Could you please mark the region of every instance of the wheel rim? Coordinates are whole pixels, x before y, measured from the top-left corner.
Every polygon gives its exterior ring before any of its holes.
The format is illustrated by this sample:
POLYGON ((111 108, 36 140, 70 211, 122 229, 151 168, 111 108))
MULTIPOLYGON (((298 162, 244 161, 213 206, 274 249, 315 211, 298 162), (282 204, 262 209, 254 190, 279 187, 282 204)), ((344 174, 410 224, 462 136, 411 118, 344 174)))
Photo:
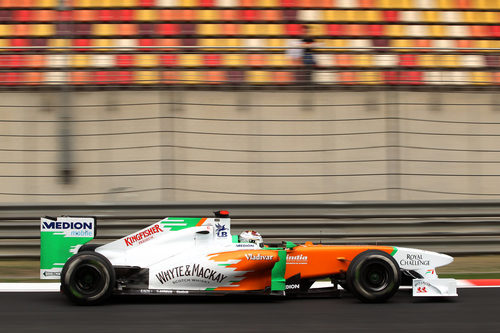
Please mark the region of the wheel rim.
POLYGON ((76 288, 83 294, 89 295, 94 293, 99 292, 102 287, 102 276, 100 271, 93 265, 86 264, 78 267, 75 272, 75 276, 74 280, 76 288))
POLYGON ((382 263, 377 262, 375 263, 371 263, 364 268, 363 274, 363 278, 362 280, 365 287, 366 288, 371 291, 380 291, 384 289, 388 286, 390 281, 388 267, 382 263))

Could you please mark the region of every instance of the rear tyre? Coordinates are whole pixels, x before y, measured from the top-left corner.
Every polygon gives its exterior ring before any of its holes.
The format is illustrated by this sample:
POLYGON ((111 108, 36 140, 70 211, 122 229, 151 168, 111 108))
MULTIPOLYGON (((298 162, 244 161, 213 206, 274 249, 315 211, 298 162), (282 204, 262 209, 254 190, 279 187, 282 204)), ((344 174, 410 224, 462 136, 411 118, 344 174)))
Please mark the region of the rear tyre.
POLYGON ((64 266, 61 275, 61 291, 73 302, 80 305, 94 305, 99 304, 107 300, 112 294, 115 283, 115 273, 111 264, 107 258, 96 252, 85 251, 76 254, 69 259, 64 266))
POLYGON ((346 277, 346 281, 348 290, 363 302, 373 303, 378 302, 383 302, 393 296, 395 292, 399 289, 401 276, 399 266, 392 256, 382 251, 376 250, 368 250, 357 255, 353 260, 349 266, 346 277))

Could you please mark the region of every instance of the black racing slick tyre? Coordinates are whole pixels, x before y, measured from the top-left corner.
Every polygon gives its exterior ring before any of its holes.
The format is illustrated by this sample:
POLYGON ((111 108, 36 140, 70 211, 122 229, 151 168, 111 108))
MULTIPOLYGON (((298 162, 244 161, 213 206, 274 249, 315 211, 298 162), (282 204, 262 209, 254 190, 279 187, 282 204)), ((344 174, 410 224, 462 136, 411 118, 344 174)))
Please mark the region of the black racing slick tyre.
POLYGON ((76 254, 69 259, 64 266, 61 275, 61 291, 73 302, 79 305, 95 305, 100 304, 109 299, 113 291, 115 283, 115 273, 111 264, 107 258, 96 252, 85 251, 76 254))
POLYGON ((399 266, 392 256, 382 251, 376 250, 369 250, 359 254, 353 259, 348 268, 346 279, 348 290, 361 301, 369 303, 383 302, 392 297, 399 288, 401 277, 399 266))

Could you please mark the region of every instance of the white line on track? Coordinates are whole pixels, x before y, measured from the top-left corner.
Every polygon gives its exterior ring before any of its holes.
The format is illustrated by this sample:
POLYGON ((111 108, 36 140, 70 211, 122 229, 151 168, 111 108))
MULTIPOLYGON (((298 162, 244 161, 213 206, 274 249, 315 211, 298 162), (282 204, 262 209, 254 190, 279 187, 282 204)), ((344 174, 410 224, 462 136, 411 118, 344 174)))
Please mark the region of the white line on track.
MULTIPOLYGON (((60 283, 0 283, 0 292, 59 292, 60 288, 60 283)), ((471 285, 467 280, 457 280, 457 288, 499 288, 500 285, 496 285, 482 286, 471 285)), ((330 287, 333 285, 328 281, 318 281, 313 284, 312 288, 321 288, 330 287)), ((411 289, 411 287, 401 287, 401 289, 411 289)))

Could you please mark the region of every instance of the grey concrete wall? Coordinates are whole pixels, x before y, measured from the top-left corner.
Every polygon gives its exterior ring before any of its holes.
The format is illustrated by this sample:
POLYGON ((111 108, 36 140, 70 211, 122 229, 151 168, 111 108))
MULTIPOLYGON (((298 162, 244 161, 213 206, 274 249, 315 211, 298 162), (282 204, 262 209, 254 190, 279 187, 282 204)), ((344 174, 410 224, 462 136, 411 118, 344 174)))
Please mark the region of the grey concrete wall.
POLYGON ((500 197, 500 142, 500 108, 496 94, 484 92, 461 92, 445 93, 381 91, 270 92, 142 91, 74 92, 70 94, 72 164, 74 171, 71 183, 65 185, 60 178, 61 142, 61 95, 54 93, 0 93, 0 202, 197 201, 229 200, 234 201, 261 200, 423 200, 446 199, 492 199, 500 197))

